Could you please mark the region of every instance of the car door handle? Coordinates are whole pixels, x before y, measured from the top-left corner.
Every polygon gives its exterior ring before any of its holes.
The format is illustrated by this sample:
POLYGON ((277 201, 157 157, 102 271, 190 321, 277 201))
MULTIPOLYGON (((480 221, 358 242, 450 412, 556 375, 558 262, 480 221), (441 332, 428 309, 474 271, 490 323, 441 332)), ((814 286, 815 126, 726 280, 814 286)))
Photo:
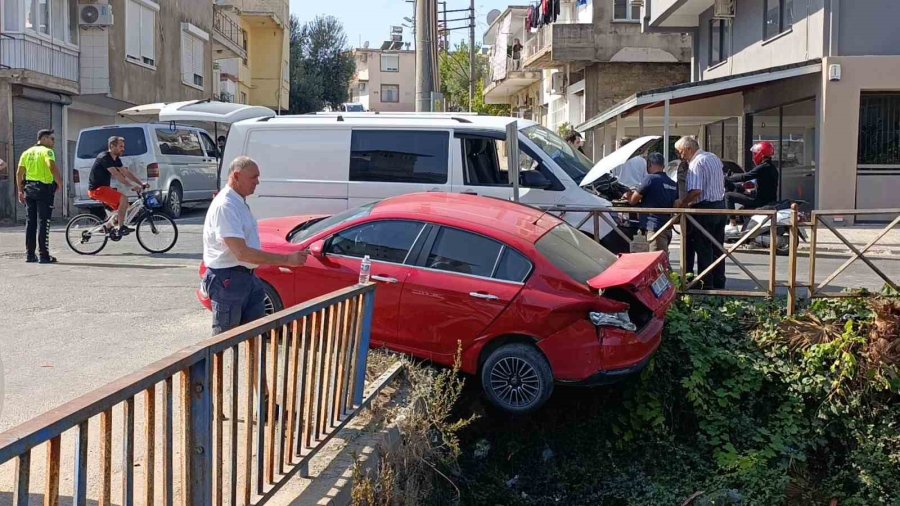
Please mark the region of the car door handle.
POLYGON ((468 195, 477 195, 479 194, 475 191, 471 190, 464 190, 461 192, 460 193, 468 195))
POLYGON ((278 270, 283 273, 291 273, 293 272, 292 269, 285 267, 279 267, 278 270))
POLYGON ((371 278, 372 280, 381 282, 386 283, 395 284, 399 282, 397 278, 385 276, 376 275, 372 275, 371 278))
POLYGON ((479 292, 470 292, 469 296, 476 298, 486 300, 494 301, 499 300, 499 297, 495 295, 479 292))

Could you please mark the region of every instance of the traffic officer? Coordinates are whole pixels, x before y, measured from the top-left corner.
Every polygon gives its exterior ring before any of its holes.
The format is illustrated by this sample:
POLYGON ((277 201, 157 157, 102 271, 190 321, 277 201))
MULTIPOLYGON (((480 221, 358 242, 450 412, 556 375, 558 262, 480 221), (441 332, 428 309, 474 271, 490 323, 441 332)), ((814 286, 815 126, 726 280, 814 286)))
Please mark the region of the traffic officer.
POLYGON ((55 139, 54 130, 45 129, 38 132, 38 141, 36 145, 26 150, 20 157, 16 175, 19 202, 25 204, 27 209, 26 234, 26 262, 54 263, 58 260, 49 254, 49 226, 56 192, 60 191, 61 176, 55 161, 55 139), (40 257, 35 255, 35 248, 39 249, 40 257))

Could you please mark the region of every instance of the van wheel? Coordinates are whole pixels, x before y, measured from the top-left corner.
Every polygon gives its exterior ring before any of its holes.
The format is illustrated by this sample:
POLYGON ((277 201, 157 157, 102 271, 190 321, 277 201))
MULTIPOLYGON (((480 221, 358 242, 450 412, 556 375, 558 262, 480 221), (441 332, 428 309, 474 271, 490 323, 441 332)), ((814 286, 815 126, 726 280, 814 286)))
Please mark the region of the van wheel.
POLYGON ((519 343, 512 343, 501 347, 493 351, 486 360, 480 373, 482 388, 488 400, 498 408, 513 414, 526 414, 535 411, 548 400, 553 390, 553 378, 551 369, 545 357, 531 345, 519 343))
POLYGON ((183 195, 181 187, 179 183, 176 182, 171 184, 166 201, 165 211, 174 219, 181 217, 183 206, 182 202, 183 195))

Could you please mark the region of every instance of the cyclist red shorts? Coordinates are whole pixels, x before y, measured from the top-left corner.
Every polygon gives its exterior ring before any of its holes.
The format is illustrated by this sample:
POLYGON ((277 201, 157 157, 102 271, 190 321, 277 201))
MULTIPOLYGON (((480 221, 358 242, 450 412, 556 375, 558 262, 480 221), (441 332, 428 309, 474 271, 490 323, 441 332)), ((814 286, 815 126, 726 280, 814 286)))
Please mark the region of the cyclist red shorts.
POLYGON ((102 203, 108 206, 114 210, 118 210, 123 194, 108 186, 102 186, 88 192, 89 197, 102 203))

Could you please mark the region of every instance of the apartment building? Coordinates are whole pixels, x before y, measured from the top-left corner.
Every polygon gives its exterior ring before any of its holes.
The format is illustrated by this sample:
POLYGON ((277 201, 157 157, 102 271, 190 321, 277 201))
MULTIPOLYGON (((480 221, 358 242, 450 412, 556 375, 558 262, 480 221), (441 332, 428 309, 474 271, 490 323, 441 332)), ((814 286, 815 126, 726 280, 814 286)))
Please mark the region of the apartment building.
POLYGON ((290 12, 288 0, 216 0, 214 7, 215 51, 213 58, 218 76, 215 96, 222 101, 264 106, 280 112, 287 112, 289 105, 290 12))
POLYGON ((353 51, 356 68, 349 90, 350 102, 361 103, 366 111, 385 112, 412 112, 416 111, 415 90, 415 70, 416 66, 415 51, 405 50, 391 50, 359 48, 353 51))
MULTIPOLYGON (((550 3, 552 14, 548 16, 540 10, 540 5, 511 6, 492 22, 485 36, 485 43, 492 45, 490 82, 485 89, 485 102, 509 104, 514 112, 555 129, 565 123, 576 126, 636 91, 688 81, 690 77, 691 45, 690 36, 679 33, 641 34, 640 9, 633 7, 631 0, 562 0, 550 3)), ((588 144, 588 152, 598 158, 603 152, 592 153, 593 145, 588 144)))
MULTIPOLYGON (((20 154, 35 142, 36 130, 47 127, 56 129, 56 155, 64 180, 64 190, 57 195, 55 214, 66 215, 69 207, 71 169, 78 133, 82 128, 119 122, 116 112, 135 105, 158 102, 209 98, 213 95, 210 35, 213 27, 213 10, 208 3, 194 0, 173 0, 163 3, 150 0, 4 0, 0 28, 0 116, 8 120, 0 122, 0 154, 13 168, 20 154)), ((25 208, 15 201, 13 169, 6 175, 0 175, 0 218, 23 221, 25 208)))
POLYGON ((854 209, 895 207, 900 185, 900 33, 894 27, 898 3, 892 0, 644 0, 642 18, 644 33, 690 33, 693 40, 693 83, 639 92, 577 127, 599 133, 594 137, 610 146, 611 139, 622 134, 654 133, 670 135, 697 134, 707 149, 745 166, 750 166, 748 150, 755 141, 773 141, 781 174, 780 191, 782 198, 800 198, 820 209, 854 209))

